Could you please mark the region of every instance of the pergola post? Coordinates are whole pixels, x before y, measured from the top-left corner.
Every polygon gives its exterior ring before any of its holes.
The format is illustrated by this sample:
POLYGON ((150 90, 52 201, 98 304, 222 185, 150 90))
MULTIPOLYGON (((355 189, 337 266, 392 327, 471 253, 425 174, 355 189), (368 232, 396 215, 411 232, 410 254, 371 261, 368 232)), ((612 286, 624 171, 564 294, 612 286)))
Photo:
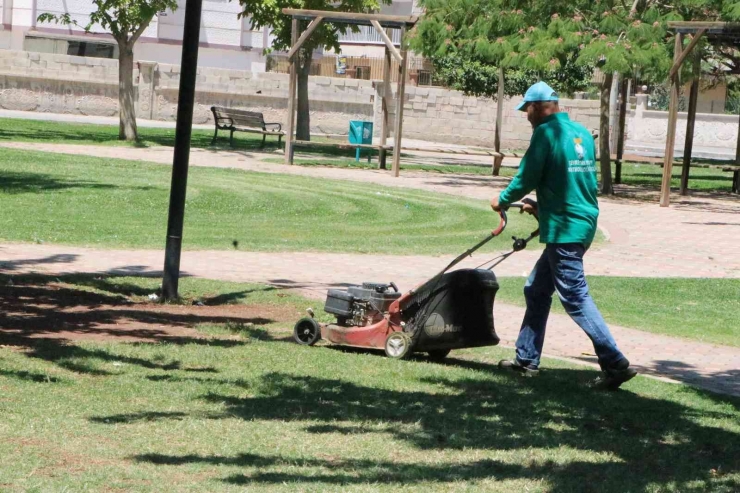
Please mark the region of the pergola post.
POLYGON ((405 38, 406 28, 402 26, 401 31, 401 62, 399 65, 399 78, 397 88, 396 110, 394 130, 393 163, 393 173, 394 177, 398 177, 400 172, 400 159, 402 134, 403 114, 405 99, 405 88, 407 72, 408 52, 405 38))
POLYGON ((386 45, 383 68, 383 87, 381 97, 382 115, 379 154, 379 169, 387 169, 386 165, 387 149, 386 151, 387 138, 389 134, 390 125, 389 116, 389 93, 391 93, 390 83, 391 67, 391 52, 386 45))
POLYGON ((629 92, 629 79, 623 78, 620 87, 620 100, 618 124, 617 145, 615 168, 615 184, 620 184, 621 182, 622 162, 625 144, 625 131, 626 115, 628 106, 629 92))
POLYGON ((494 149, 499 155, 495 156, 493 164, 492 175, 497 177, 499 174, 503 159, 503 155, 500 155, 501 149, 501 136, 502 130, 503 110, 505 90, 505 76, 503 67, 499 67, 498 82, 497 107, 497 113, 495 131, 494 149))
POLYGON ((688 186, 690 174, 690 165, 692 156, 695 121, 696 117, 699 86, 700 82, 701 58, 698 53, 694 55, 693 64, 693 77, 690 94, 686 130, 686 137, 683 157, 681 183, 680 191, 681 195, 688 195, 688 186))
MULTIPOLYGON (((293 165, 294 143, 294 129, 296 104, 298 61, 299 56, 294 56, 290 61, 288 105, 286 124, 285 149, 285 164, 293 165)), ((298 38, 298 19, 292 18, 291 46, 293 47, 297 44, 298 38)))
MULTIPOLYGON (((670 99, 665 154, 661 189, 660 202, 660 207, 668 207, 670 204, 670 186, 672 174, 672 167, 674 156, 675 136, 678 110, 679 90, 679 71, 672 72, 670 92, 670 99)), ((683 37, 681 33, 675 33, 674 61, 674 68, 679 61, 681 56, 683 37)))

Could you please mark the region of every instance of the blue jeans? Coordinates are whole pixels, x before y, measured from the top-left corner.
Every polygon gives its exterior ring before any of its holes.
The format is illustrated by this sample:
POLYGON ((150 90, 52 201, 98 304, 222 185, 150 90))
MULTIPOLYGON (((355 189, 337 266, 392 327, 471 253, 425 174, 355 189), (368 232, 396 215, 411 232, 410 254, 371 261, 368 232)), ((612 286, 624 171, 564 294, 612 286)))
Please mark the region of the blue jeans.
POLYGON ((552 302, 553 292, 557 293, 567 313, 586 333, 593 343, 600 366, 604 369, 613 365, 624 358, 592 298, 589 293, 583 266, 583 257, 586 250, 582 244, 547 244, 544 252, 536 264, 527 281, 524 290, 527 309, 516 344, 516 352, 519 363, 533 367, 539 367, 545 335, 546 325, 552 302))

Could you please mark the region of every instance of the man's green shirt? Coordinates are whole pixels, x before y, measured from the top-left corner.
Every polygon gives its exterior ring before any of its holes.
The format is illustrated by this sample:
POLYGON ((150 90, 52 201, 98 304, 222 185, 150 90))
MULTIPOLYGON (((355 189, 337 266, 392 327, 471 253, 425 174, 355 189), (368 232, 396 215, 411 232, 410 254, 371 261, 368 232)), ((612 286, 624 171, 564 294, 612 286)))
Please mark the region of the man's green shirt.
POLYGON ((598 186, 596 168, 594 139, 586 128, 570 119, 566 113, 556 113, 546 118, 535 130, 528 149, 521 162, 518 173, 509 185, 500 195, 500 204, 506 206, 521 199, 536 188, 540 230, 540 242, 545 243, 579 243, 589 246, 595 236, 599 211, 597 199, 598 186))

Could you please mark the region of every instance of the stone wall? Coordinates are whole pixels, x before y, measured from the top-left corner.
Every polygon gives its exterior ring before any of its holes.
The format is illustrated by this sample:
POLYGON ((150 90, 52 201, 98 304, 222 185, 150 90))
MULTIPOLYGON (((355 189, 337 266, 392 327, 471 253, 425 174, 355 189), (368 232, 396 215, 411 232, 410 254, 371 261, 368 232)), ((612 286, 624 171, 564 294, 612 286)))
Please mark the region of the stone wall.
MULTIPOLYGON (((726 150, 734 153, 736 148, 738 135, 738 117, 734 115, 697 113, 696 117, 693 142, 695 147, 706 147, 726 150)), ((637 109, 631 112, 627 127, 627 139, 631 145, 648 144, 665 146, 668 124, 668 112, 646 110, 644 101, 638 101, 637 109)), ((686 113, 679 113, 676 129, 676 148, 683 151, 686 135, 686 113)))
MULTIPOLYGON (((406 88, 403 131, 404 138, 487 147, 494 147, 497 104, 490 99, 466 96, 459 92, 440 88, 428 88, 412 86, 406 88)), ((526 149, 531 138, 532 130, 525 113, 515 110, 520 100, 517 98, 504 100, 502 131, 502 147, 506 149, 526 149)), ((571 118, 583 124, 590 130, 597 130, 599 125, 598 101, 580 100, 561 100, 561 107, 570 113, 571 118)), ((379 114, 374 127, 379 128, 380 118, 379 114)), ((395 105, 390 113, 395 117, 395 105)), ((383 84, 378 83, 379 91, 383 84)))
MULTIPOLYGON (((0 50, 0 107, 15 110, 110 116, 118 114, 118 64, 116 60, 4 50, 0 50)), ((493 148, 496 113, 496 103, 488 99, 465 96, 458 92, 444 89, 408 86, 404 106, 404 138, 493 148)), ((266 121, 285 124, 288 92, 288 74, 261 73, 211 68, 199 68, 197 78, 194 123, 209 123, 212 118, 210 107, 214 105, 264 112, 266 121)), ((380 131, 382 82, 322 77, 310 77, 309 82, 312 133, 347 135, 350 120, 374 121, 376 137, 380 131)), ((180 72, 180 66, 140 61, 134 73, 138 118, 175 121, 180 72)), ((531 137, 531 128, 523 113, 515 111, 516 100, 505 100, 502 145, 505 149, 525 149, 531 137)), ((593 130, 598 129, 598 101, 564 100, 561 104, 574 118, 593 130)), ((395 100, 391 100, 391 120, 395 115, 395 100)))
POLYGON ((0 50, 0 107, 11 110, 110 116, 118 114, 118 62, 114 60, 16 51, 0 50))

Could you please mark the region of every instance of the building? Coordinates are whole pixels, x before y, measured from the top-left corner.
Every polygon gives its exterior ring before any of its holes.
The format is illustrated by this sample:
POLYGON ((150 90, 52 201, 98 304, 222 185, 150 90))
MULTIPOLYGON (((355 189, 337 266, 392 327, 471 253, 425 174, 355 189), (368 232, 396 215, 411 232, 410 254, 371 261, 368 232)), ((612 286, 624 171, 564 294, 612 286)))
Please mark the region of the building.
MULTIPOLYGON (((2 20, 0 34, 0 49, 18 50, 110 58, 118 58, 118 48, 113 38, 100 27, 87 34, 80 27, 36 22, 38 15, 46 12, 54 14, 68 14, 82 26, 88 24, 92 6, 90 0, 0 0, 2 20)), ((237 1, 215 0, 203 0, 200 40, 199 66, 262 72, 266 70, 266 59, 263 50, 270 46, 272 40, 268 30, 252 29, 250 19, 239 19, 240 5, 237 1)), ((180 64, 185 7, 185 0, 178 0, 179 8, 174 12, 165 10, 154 18, 135 46, 134 55, 136 61, 143 60, 172 64, 180 64)), ((382 41, 373 30, 361 28, 360 32, 351 32, 341 38, 343 52, 349 55, 375 57, 383 55, 382 41)), ((381 12, 391 14, 411 14, 416 8, 413 0, 399 0, 382 8, 381 12)), ((393 34, 395 42, 401 39, 397 31, 393 34)))

